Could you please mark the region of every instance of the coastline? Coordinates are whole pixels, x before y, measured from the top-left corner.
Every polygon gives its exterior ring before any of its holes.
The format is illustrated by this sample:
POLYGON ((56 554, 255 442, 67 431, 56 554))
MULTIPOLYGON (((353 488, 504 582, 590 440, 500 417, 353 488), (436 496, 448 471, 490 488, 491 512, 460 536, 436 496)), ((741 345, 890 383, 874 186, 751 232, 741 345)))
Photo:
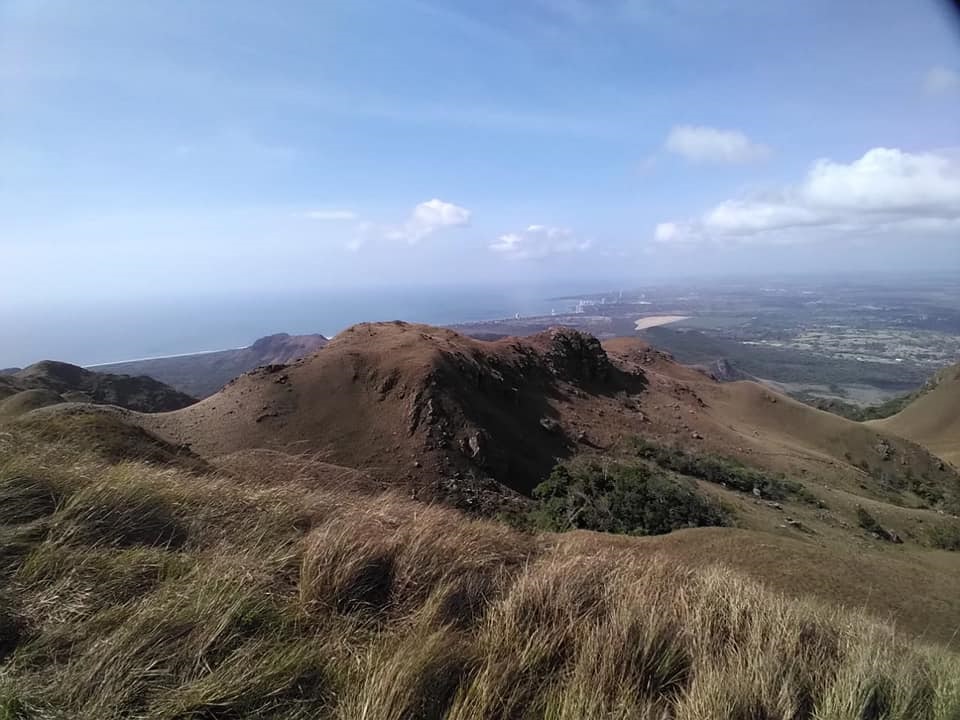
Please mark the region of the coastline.
POLYGON ((205 350, 182 353, 118 360, 102 363, 84 365, 83 367, 89 369, 106 367, 131 363, 170 359, 212 354, 216 353, 247 349, 251 346, 242 346, 234 348, 223 348, 211 350, 205 350))

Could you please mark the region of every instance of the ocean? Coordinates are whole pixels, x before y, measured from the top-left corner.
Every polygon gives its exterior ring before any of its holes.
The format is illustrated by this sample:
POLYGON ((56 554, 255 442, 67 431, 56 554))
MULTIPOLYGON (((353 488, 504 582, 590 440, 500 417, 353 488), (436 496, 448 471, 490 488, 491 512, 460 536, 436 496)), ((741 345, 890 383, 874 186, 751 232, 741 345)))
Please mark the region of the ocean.
POLYGON ((511 317, 549 314, 551 310, 566 311, 572 303, 547 299, 572 292, 571 287, 557 288, 432 288, 323 291, 265 294, 257 293, 127 302, 80 301, 29 308, 0 308, 0 368, 24 366, 47 358, 86 365, 248 346, 259 337, 279 332, 300 333, 321 333, 329 337, 359 321, 402 320, 439 325, 511 317))

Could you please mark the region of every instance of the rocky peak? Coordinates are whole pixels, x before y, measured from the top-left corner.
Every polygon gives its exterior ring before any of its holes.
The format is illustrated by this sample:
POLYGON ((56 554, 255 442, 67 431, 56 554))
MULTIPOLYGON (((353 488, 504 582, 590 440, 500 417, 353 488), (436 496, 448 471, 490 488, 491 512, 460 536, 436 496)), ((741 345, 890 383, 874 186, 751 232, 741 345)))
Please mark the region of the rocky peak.
POLYGON ((591 335, 567 327, 558 327, 547 330, 548 346, 545 357, 552 372, 560 378, 575 382, 592 382, 609 380, 613 372, 612 364, 598 339, 591 335))

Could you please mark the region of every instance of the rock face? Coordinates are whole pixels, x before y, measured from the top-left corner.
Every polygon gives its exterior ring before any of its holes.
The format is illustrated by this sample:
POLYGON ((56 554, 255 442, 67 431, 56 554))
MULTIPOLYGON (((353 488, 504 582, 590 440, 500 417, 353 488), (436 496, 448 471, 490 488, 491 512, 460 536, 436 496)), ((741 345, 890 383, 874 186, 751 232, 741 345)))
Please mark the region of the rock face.
POLYGON ((4 377, 0 386, 9 397, 3 402, 8 414, 19 414, 19 410, 27 410, 61 402, 83 402, 112 405, 147 413, 170 411, 181 409, 195 403, 196 399, 178 391, 152 378, 142 376, 136 377, 95 372, 68 363, 44 361, 4 377))
POLYGON ((593 336, 568 328, 552 328, 545 333, 549 339, 549 348, 545 354, 547 364, 560 379, 576 383, 604 383, 609 381, 613 374, 613 367, 599 340, 593 336))
POLYGON ((285 365, 316 352, 325 346, 329 340, 321 335, 292 335, 281 333, 260 338, 247 348, 114 364, 102 367, 111 371, 150 376, 194 397, 203 398, 214 393, 236 377, 263 365, 285 365))
POLYGON ((720 358, 713 362, 702 366, 696 366, 711 378, 719 382, 731 382, 747 380, 756 380, 755 377, 738 368, 725 358, 720 358))

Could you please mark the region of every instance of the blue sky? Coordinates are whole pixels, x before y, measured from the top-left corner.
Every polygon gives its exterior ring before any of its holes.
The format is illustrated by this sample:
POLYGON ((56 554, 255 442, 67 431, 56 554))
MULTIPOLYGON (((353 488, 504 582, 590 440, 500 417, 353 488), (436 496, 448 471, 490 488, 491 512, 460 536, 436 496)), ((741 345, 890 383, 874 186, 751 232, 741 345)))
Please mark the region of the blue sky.
POLYGON ((759 0, 491 0, 481 2, 421 0, 299 2, 90 0, 0 0, 0 248, 6 269, 0 299, 7 307, 88 297, 127 301, 164 295, 387 285, 643 280, 680 274, 833 270, 960 269, 960 23, 945 3, 893 0, 774 2, 759 0))

